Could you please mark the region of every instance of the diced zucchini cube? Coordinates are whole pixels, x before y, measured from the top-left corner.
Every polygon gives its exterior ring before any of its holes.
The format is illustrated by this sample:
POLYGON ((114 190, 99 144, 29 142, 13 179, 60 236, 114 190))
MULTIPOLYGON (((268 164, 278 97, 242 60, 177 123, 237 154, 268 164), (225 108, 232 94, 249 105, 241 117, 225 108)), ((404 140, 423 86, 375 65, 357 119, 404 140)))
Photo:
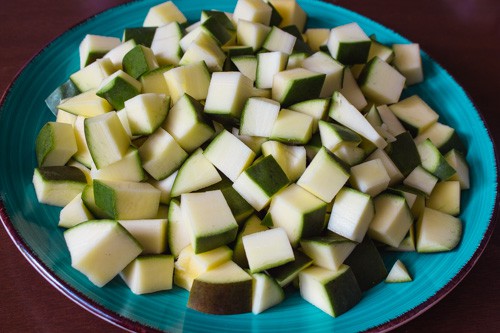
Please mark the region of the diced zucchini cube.
POLYGON ((466 149, 455 129, 447 125, 443 124, 439 122, 437 122, 432 125, 426 130, 420 134, 414 139, 416 144, 422 143, 425 139, 430 139, 443 155, 446 154, 453 149, 455 149, 460 152, 465 153, 466 149))
POLYGON ((371 142, 379 148, 383 149, 387 144, 386 140, 379 134, 363 115, 360 111, 353 106, 340 92, 334 92, 329 111, 329 116, 339 123, 351 129, 371 142))
POLYGON ((155 255, 139 256, 124 268, 120 275, 132 292, 138 295, 156 292, 159 291, 172 289, 174 268, 174 257, 171 255, 155 255))
POLYGON ((64 166, 69 160, 78 150, 76 141, 75 132, 72 125, 59 122, 47 122, 41 129, 36 137, 35 148, 38 165, 42 167, 47 166, 64 166))
POLYGON ((387 105, 380 105, 376 107, 376 108, 381 119, 383 124, 380 126, 386 126, 388 132, 394 136, 396 136, 406 131, 404 127, 387 105))
POLYGON ((319 131, 321 138, 322 145, 329 150, 333 152, 339 148, 343 144, 348 144, 354 146, 360 145, 362 138, 358 134, 346 127, 338 124, 333 123, 320 120, 318 123, 319 131))
POLYGON ((362 192, 374 197, 387 188, 390 181, 390 178, 383 164, 380 159, 369 160, 351 167, 351 173, 350 182, 352 186, 362 192))
POLYGON ((460 202, 461 192, 460 185, 459 181, 445 181, 441 182, 438 182, 433 189, 426 203, 427 207, 455 216, 459 215, 460 211, 460 202))
POLYGON ((99 219, 111 219, 111 216, 110 216, 95 204, 94 187, 92 182, 87 185, 83 188, 82 195, 82 201, 83 201, 85 205, 94 216, 99 219))
POLYGON ((115 110, 120 110, 124 108, 124 102, 141 93, 142 86, 140 82, 121 70, 119 70, 103 80, 99 88, 96 93, 97 96, 104 98, 112 105, 115 110))
POLYGON ((116 70, 122 70, 123 68, 122 62, 125 55, 127 53, 134 47, 138 44, 136 42, 133 38, 129 40, 125 41, 120 44, 105 54, 103 58, 109 58, 116 70))
POLYGON ((81 93, 80 91, 72 81, 68 79, 67 81, 55 89, 45 100, 46 105, 51 111, 54 115, 58 115, 58 105, 60 105, 62 101, 66 100, 77 95, 81 93))
POLYGON ((254 213, 254 208, 230 185, 227 186, 221 189, 221 190, 238 224, 240 224, 244 221, 251 215, 254 213))
MULTIPOLYGON (((194 249, 189 244, 182 252, 192 252, 188 255, 190 255, 188 267, 188 272, 196 277, 207 271, 230 261, 232 257, 233 251, 227 246, 223 245, 214 249, 201 253, 195 254, 194 249)), ((183 261, 183 258, 179 259, 183 261)), ((181 253, 180 257, 183 255, 181 253)))
POLYGON ((89 220, 93 220, 95 218, 92 214, 88 209, 83 202, 81 197, 81 193, 79 193, 60 211, 58 227, 70 228, 78 224, 89 220))
POLYGON ((373 202, 370 196, 366 194, 350 188, 344 187, 338 193, 335 198, 328 224, 328 229, 342 236, 354 241, 359 242, 363 240, 374 215, 374 209, 373 202))
POLYGON ((183 52, 187 50, 191 43, 201 34, 205 34, 205 33, 201 28, 201 22, 198 22, 198 23, 195 28, 184 35, 179 42, 180 47, 183 52))
POLYGON ((265 49, 269 51, 278 51, 290 55, 292 52, 297 38, 291 34, 275 26, 273 26, 270 31, 265 40, 262 46, 265 49))
POLYGON ((179 44, 180 41, 183 36, 182 29, 178 22, 174 21, 161 26, 156 29, 151 45, 151 49, 160 65, 178 65, 183 52, 179 44))
POLYGON ((122 159, 128 151, 131 142, 129 137, 115 111, 111 111, 111 112, 85 119, 84 124, 85 136, 87 144, 95 166, 99 169, 118 161, 122 159))
POLYGON ((116 276, 133 260, 141 253, 142 249, 140 245, 117 221, 111 220, 91 220, 74 226, 64 232, 64 238, 70 254, 72 267, 76 269, 88 277, 91 282, 100 287, 104 286, 116 276))
POLYGON ((248 21, 260 23, 265 25, 269 25, 271 20, 272 8, 265 2, 261 0, 238 0, 235 8, 233 12, 233 17, 236 22, 241 19, 247 20, 248 21))
POLYGON ((430 195, 433 189, 437 183, 439 179, 431 173, 419 165, 403 180, 403 184, 413 188, 421 191, 428 195, 430 195))
POLYGON ((300 239, 300 245, 304 253, 313 260, 313 264, 334 271, 340 268, 344 261, 354 249, 357 243, 334 233, 327 233, 326 235, 300 239))
POLYGON ((302 32, 305 26, 307 18, 307 14, 299 4, 296 0, 269 0, 268 3, 272 5, 281 18, 281 20, 278 24, 283 27, 294 25, 302 32))
POLYGON ((325 78, 325 74, 313 72, 302 68, 297 68, 293 69, 287 70, 278 73, 274 76, 272 90, 272 98, 280 102, 282 106, 286 107, 293 104, 306 100, 317 98, 320 96, 321 91, 325 78))
POLYGON ((204 273, 195 279, 192 284, 187 305, 190 308, 204 313, 215 314, 230 314, 247 313, 252 311, 253 281, 252 277, 236 264, 231 261, 226 262, 226 263, 204 273))
POLYGON ((378 104, 390 104, 398 102, 405 84, 406 78, 390 65, 378 57, 373 57, 364 67, 358 79, 360 88, 366 97, 378 104))
POLYGON ((389 272, 387 277, 385 280, 386 283, 395 283, 408 282, 412 281, 412 278, 409 273, 406 267, 400 259, 398 259, 394 264, 389 272))
POLYGON ((263 89, 272 88, 273 84, 273 79, 276 74, 286 69, 288 59, 288 55, 284 53, 279 51, 274 52, 262 52, 257 54, 257 60, 256 77, 255 84, 257 88, 263 89))
POLYGON ((299 112, 309 115, 313 118, 313 127, 312 130, 314 135, 318 130, 318 124, 319 120, 325 119, 328 109, 330 102, 330 98, 326 99, 313 99, 299 102, 288 107, 288 109, 299 112))
POLYGON ((330 203, 351 176, 348 171, 326 148, 322 147, 315 156, 297 182, 297 184, 310 192, 325 202, 330 203))
POLYGON ((265 156, 272 155, 285 173, 290 181, 293 182, 299 178, 306 169, 306 150, 304 146, 300 146, 287 145, 277 141, 270 140, 262 143, 262 154, 265 156))
POLYGON ((167 227, 168 223, 166 218, 157 219, 122 220, 119 221, 122 226, 140 243, 143 248, 142 254, 159 254, 164 253, 167 249, 167 227))
POLYGON ((451 215, 426 207, 418 220, 416 224, 416 242, 417 252, 422 252, 426 253, 433 252, 451 251, 458 245, 462 237, 462 223, 460 219, 451 215))
POLYGON ((230 61, 233 63, 237 70, 247 77, 252 81, 256 81, 257 65, 257 57, 254 55, 243 55, 239 56, 235 56, 230 58, 230 61))
POLYGON ((51 166, 49 167, 43 167, 35 168, 33 175, 33 184, 38 202, 53 206, 64 207, 74 199, 84 189, 87 184, 87 179, 82 171, 76 167, 64 166, 51 166))
POLYGON ((221 11, 215 10, 202 10, 201 12, 200 21, 203 22, 207 20, 212 17, 213 17, 228 30, 231 31, 235 31, 236 29, 234 15, 234 11, 233 14, 221 11))
POLYGON ((142 85, 142 93, 152 93, 163 94, 170 97, 170 92, 164 74, 168 71, 174 67, 171 65, 165 65, 151 71, 145 73, 140 77, 140 81, 142 85))
POLYGON ((187 158, 180 168, 173 184, 171 192, 171 197, 176 197, 184 193, 193 192, 217 183, 222 180, 214 165, 205 157, 201 148, 200 148, 187 158))
POLYGON ((95 204, 107 214, 114 219, 150 219, 155 217, 158 211, 161 192, 148 183, 131 182, 125 181, 100 180, 96 179, 93 183, 94 187, 95 204))
POLYGON ((107 52, 116 47, 121 43, 120 39, 115 37, 102 36, 98 35, 87 34, 81 42, 79 46, 80 68, 84 68, 85 67, 96 60, 103 57, 107 52))
POLYGON ((390 158, 402 174, 405 177, 417 167, 421 162, 420 156, 418 150, 412 137, 409 132, 405 132, 396 136, 396 140, 392 142, 386 147, 385 151, 390 158))
POLYGON ((167 237, 167 243, 171 253, 177 258, 183 249, 187 247, 191 243, 190 228, 188 223, 183 217, 179 199, 172 199, 170 202, 168 212, 167 237))
POLYGON ((253 85, 251 80, 239 72, 216 72, 212 74, 205 104, 204 112, 232 121, 235 119, 239 119, 244 105, 246 101, 251 95, 253 85))
POLYGON ((184 94, 171 108, 163 125, 163 128, 169 132, 184 150, 188 152, 192 152, 213 136, 215 131, 212 123, 205 113, 203 111, 203 105, 192 97, 186 94, 184 94))
POLYGON ((124 57, 122 63, 124 71, 131 76, 136 79, 137 79, 143 74, 159 67, 159 65, 152 50, 150 48, 143 45, 137 45, 129 51, 124 57))
POLYGON ((292 246, 296 247, 301 239, 305 237, 310 237, 319 235, 323 230, 326 211, 326 203, 296 184, 291 184, 272 198, 269 210, 273 223, 273 227, 280 227, 285 230, 292 246))
POLYGON ((182 24, 188 21, 184 15, 172 1, 166 1, 150 8, 147 14, 143 23, 143 27, 159 27, 174 21, 182 24))
POLYGON ((350 266, 355 276, 361 290, 365 291, 373 287, 384 280, 387 276, 387 271, 382 256, 372 240, 368 237, 365 237, 362 242, 358 244, 344 262, 344 264, 350 266))
POLYGON ((277 283, 275 279, 264 273, 256 273, 252 275, 254 283, 253 289, 252 310, 252 314, 257 314, 261 313, 270 308, 280 303, 285 299, 285 295, 284 291, 281 286, 277 283))
POLYGON ((362 64, 366 62, 371 44, 370 39, 357 23, 353 22, 348 24, 342 25, 331 29, 330 35, 327 44, 330 54, 337 60, 346 65, 362 64))
POLYGON ((411 85, 422 82, 424 78, 419 44, 393 44, 392 46, 394 53, 394 58, 393 62, 395 66, 400 73, 405 76, 407 85, 411 85))
POLYGON ((263 43, 271 29, 271 27, 260 23, 239 19, 237 23, 237 41, 239 45, 246 46, 250 46, 254 52, 258 50, 262 47, 263 43))
POLYGON ((421 162, 423 168, 430 172, 441 180, 447 180, 457 172, 451 167, 435 145, 434 145, 430 139, 427 139, 417 145, 417 149, 420 156, 421 162))
POLYGON ((186 49, 183 55, 179 61, 179 65, 186 65, 204 61, 210 71, 222 71, 226 56, 214 39, 204 32, 198 34, 196 38, 192 41, 186 49))
POLYGON ((219 46, 227 44, 234 44, 235 38, 236 40, 236 35, 234 31, 229 29, 225 26, 223 22, 222 22, 214 16, 210 16, 201 22, 200 27, 201 33, 211 37, 219 46))
POLYGON ((125 102, 125 108, 132 135, 149 135, 156 131, 159 128, 166 118, 170 107, 170 97, 162 94, 150 93, 146 93, 135 96, 125 102))
POLYGON ((344 66, 334 59, 329 55, 323 52, 316 52, 316 53, 304 59, 301 64, 303 68, 316 72, 325 74, 325 80, 319 96, 319 97, 324 98, 328 98, 332 96, 333 92, 341 89, 342 85, 342 81, 344 69, 344 66))
POLYGON ((206 65, 204 62, 199 62, 192 64, 173 68, 164 74, 173 104, 175 104, 182 95, 187 94, 197 100, 203 100, 207 98, 208 90, 210 82, 210 74, 206 65))
POLYGON ((186 193, 181 196, 181 207, 182 217, 189 226, 191 237, 191 244, 195 253, 200 253, 208 251, 229 243, 236 239, 238 225, 221 191, 217 190, 199 193, 186 193))
POLYGON ((148 138, 139 148, 139 152, 144 168, 151 176, 157 180, 161 180, 167 177, 180 167, 188 155, 167 131, 160 127, 152 134, 148 138))
POLYGON ((125 28, 123 31, 122 42, 134 41, 134 47, 137 45, 142 45, 146 47, 150 48, 156 31, 158 27, 133 27, 129 28, 125 28))
POLYGON ((87 66, 74 73, 70 75, 70 80, 75 84, 79 91, 84 92, 94 89, 97 89, 105 78, 111 75, 115 70, 115 69, 110 59, 106 58, 101 58, 103 59, 98 59, 87 66))
POLYGON ((204 154, 211 163, 220 171, 232 181, 235 181, 242 172, 251 164, 255 157, 255 153, 242 142, 226 130, 224 130, 216 136, 207 147, 204 152, 204 154))
POLYGON ((330 34, 330 29, 326 28, 307 28, 304 33, 306 41, 309 46, 313 52, 321 51, 320 50, 320 46, 324 46, 327 42, 330 34))
POLYGON ((86 117, 91 117, 103 114, 113 110, 113 106, 111 106, 107 100, 96 95, 97 90, 93 89, 80 94, 76 95, 65 100, 56 107, 59 109, 68 112, 75 115, 80 115, 86 117))
POLYGON ((344 96, 355 108, 359 110, 363 110, 368 104, 368 103, 354 76, 352 71, 352 67, 345 67, 343 73, 342 88, 337 91, 344 96))
POLYGON ((288 178, 272 155, 269 155, 261 159, 241 173, 238 178, 234 181, 233 186, 240 195, 251 205, 258 211, 259 211, 268 205, 271 200, 271 198, 289 183, 288 178))
POLYGON ((384 61, 391 64, 394 59, 395 53, 392 47, 385 45, 381 43, 376 40, 371 36, 371 44, 369 53, 368 57, 368 61, 377 56, 384 61))
POLYGON ((138 150, 134 147, 130 147, 128 151, 123 158, 117 161, 99 169, 92 168, 90 172, 93 179, 117 180, 132 181, 139 182, 145 180, 145 174, 142 165, 138 150))
POLYGON ((311 139, 312 135, 313 118, 306 114, 286 109, 282 109, 279 113, 272 128, 270 139, 291 144, 305 144, 311 139))
POLYGON ((445 156, 446 161, 456 170, 456 174, 455 174, 448 180, 459 180, 461 189, 468 189, 470 186, 469 172, 469 168, 466 160, 464 156, 460 152, 455 149, 451 149, 445 156))
POLYGON ((233 249, 233 256, 232 260, 236 263, 243 268, 248 268, 248 263, 245 251, 242 240, 243 236, 249 235, 258 232, 268 230, 268 227, 262 225, 262 221, 255 215, 251 215, 242 225, 240 230, 237 236, 233 249))
POLYGON ((226 46, 222 46, 222 50, 226 53, 228 58, 230 58, 242 56, 253 56, 254 54, 252 47, 243 45, 224 45, 226 46))
POLYGON ((283 228, 275 228, 258 232, 243 236, 242 240, 251 273, 255 273, 285 264, 294 260, 295 259, 293 251, 286 233, 283 228))
POLYGON ((375 214, 368 230, 368 235, 373 239, 394 247, 398 247, 407 234, 413 222, 413 217, 407 204, 404 196, 387 193, 383 193, 374 198, 375 214))
POLYGON ((251 97, 246 102, 243 108, 241 117, 239 134, 244 135, 266 137, 271 136, 273 127, 278 117, 280 109, 280 104, 273 100, 265 98, 251 97))
POLYGON ((389 106, 392 112, 396 115, 403 125, 414 136, 420 134, 426 130, 438 120, 438 114, 431 108, 417 95, 413 95, 389 106))
POLYGON ((361 299, 361 291, 354 274, 350 267, 346 265, 342 265, 339 269, 334 271, 316 266, 312 266, 302 271, 299 275, 299 279, 300 293, 303 299, 315 306, 332 317, 337 317, 344 313, 356 305, 361 299))

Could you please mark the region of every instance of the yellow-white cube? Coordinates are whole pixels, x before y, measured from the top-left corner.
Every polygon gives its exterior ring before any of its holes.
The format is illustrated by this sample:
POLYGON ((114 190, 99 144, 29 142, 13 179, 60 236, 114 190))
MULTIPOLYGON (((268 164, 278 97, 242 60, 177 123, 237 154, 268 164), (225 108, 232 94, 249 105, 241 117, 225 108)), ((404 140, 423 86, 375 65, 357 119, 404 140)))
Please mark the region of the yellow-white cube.
POLYGON ((171 255, 152 255, 148 256, 141 256, 132 261, 120 274, 133 293, 138 294, 143 294, 172 289, 172 285, 174 268, 174 257, 171 255))

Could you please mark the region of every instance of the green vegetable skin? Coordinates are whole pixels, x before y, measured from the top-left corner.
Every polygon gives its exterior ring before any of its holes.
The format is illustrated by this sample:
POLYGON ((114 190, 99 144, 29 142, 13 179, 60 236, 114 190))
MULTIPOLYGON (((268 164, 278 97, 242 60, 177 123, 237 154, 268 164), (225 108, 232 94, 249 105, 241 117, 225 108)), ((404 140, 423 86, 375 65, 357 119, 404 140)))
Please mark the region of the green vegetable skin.
POLYGON ((211 314, 260 313, 282 302, 286 295, 282 288, 299 288, 302 298, 333 317, 341 315, 362 300, 362 293, 382 282, 412 281, 401 262, 396 280, 382 260, 385 248, 391 251, 443 252, 459 246, 462 232, 460 217, 460 191, 470 188, 465 146, 452 128, 440 122, 438 114, 416 95, 400 100, 402 85, 416 84, 415 71, 398 71, 402 53, 367 37, 355 22, 332 29, 304 29, 307 15, 296 1, 237 0, 234 16, 208 8, 200 13, 200 22, 188 22, 171 1, 150 8, 143 27, 126 27, 121 41, 131 47, 109 49, 113 62, 87 57, 75 80, 87 88, 85 92, 70 80, 60 85, 45 101, 51 112, 65 111, 41 130, 35 149, 40 168, 35 169, 33 181, 40 202, 64 207, 74 196, 96 219, 90 222, 73 222, 65 233, 74 266, 100 287, 119 274, 135 294, 172 289, 172 283, 191 291, 187 307, 211 314), (77 115, 85 116, 85 136, 73 156, 82 155, 81 144, 90 149, 93 161, 78 171, 68 159, 75 148, 68 146, 77 115), (165 24, 175 23, 177 56, 166 62, 160 46, 165 24), (355 167, 363 163, 385 169, 389 177, 373 193, 359 185, 371 182, 370 173, 355 167), (90 258, 115 243, 124 250, 114 253, 116 262, 78 260, 82 253, 90 258), (166 280, 152 279, 159 259, 169 263, 160 270, 166 280), (108 170, 136 173, 133 181, 108 170), (102 229, 110 244, 91 236, 102 229), (84 239, 94 239, 95 246, 78 247, 84 239), (267 258, 260 253, 264 245, 274 250, 267 258), (130 150, 141 156, 130 166, 130 150), (214 53, 223 66, 213 66, 214 53), (359 201, 366 205, 360 213, 359 201), (444 192, 449 199, 440 199, 444 192), (116 220, 123 219, 123 227, 116 220))

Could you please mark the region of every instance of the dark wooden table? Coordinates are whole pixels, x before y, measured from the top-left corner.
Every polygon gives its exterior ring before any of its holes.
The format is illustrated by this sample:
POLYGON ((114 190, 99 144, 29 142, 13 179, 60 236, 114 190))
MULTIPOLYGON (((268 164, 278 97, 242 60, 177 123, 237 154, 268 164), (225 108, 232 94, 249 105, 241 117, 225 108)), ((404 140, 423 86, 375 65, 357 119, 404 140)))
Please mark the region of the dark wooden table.
MULTIPOLYGON (((341 0, 332 2, 358 12, 396 31, 413 41, 420 43, 421 48, 449 71, 468 93, 484 117, 498 148, 500 145, 500 136, 496 131, 500 126, 499 96, 500 92, 500 2, 496 0, 440 0, 418 1, 383 0, 341 0)), ((32 268, 12 243, 4 229, 0 227, 0 255, 2 266, 0 273, 0 332, 120 332, 121 330, 87 312, 58 292, 32 268)), ((124 2, 119 0, 74 0, 70 1, 40 0, 21 0, 9 1, 1 0, 0 5, 0 96, 27 61, 49 42, 69 28, 87 18, 103 10, 124 2)), ((500 332, 500 231, 498 226, 484 252, 473 269, 453 291, 428 311, 397 329, 396 332, 500 332)))

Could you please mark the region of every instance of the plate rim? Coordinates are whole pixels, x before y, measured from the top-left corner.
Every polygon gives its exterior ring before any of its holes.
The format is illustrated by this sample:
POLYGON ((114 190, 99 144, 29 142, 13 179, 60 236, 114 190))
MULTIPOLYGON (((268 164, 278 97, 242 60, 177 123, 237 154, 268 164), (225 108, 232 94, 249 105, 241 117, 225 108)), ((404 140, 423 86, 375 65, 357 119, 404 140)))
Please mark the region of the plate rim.
MULTIPOLYGON (((421 52, 425 55, 454 81, 461 91, 471 103, 486 131, 493 148, 495 164, 495 201, 487 227, 478 246, 470 258, 452 279, 440 288, 436 293, 420 304, 394 318, 379 325, 368 328, 363 332, 386 332, 397 328, 426 312, 452 291, 465 278, 475 265, 486 248, 498 222, 499 216, 500 194, 498 190, 498 181, 500 174, 499 166, 500 158, 496 144, 483 114, 476 105, 470 95, 450 72, 421 48, 421 52)), ((9 237, 16 247, 36 271, 58 291, 79 306, 97 317, 119 328, 132 332, 164 332, 148 325, 123 316, 118 313, 103 306, 71 286, 46 265, 31 248, 15 228, 8 214, 1 196, 0 197, 0 220, 9 237)), ((105 13, 111 11, 137 3, 144 2, 144 0, 135 0, 107 8, 81 20, 57 35, 32 55, 19 69, 7 86, 0 97, 0 110, 2 110, 12 90, 19 78, 29 65, 39 57, 59 39, 69 32, 105 13)), ((323 5, 332 6, 359 16, 386 29, 391 33, 408 41, 408 39, 392 29, 364 15, 337 4, 320 0, 309 0, 323 5)))

